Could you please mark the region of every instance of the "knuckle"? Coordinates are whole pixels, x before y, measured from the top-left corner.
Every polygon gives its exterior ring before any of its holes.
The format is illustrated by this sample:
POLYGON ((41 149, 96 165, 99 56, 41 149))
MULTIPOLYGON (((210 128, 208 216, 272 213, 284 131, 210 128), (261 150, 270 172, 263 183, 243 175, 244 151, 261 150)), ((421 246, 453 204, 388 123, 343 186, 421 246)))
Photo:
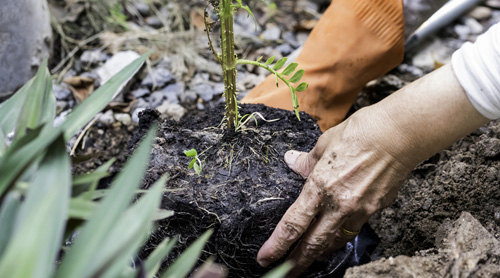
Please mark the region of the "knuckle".
POLYGON ((316 237, 312 239, 307 241, 303 241, 303 256, 309 258, 315 258, 319 256, 325 252, 328 249, 329 245, 329 241, 325 238, 327 237, 316 237))
POLYGON ((290 243, 295 241, 300 237, 304 230, 303 228, 296 224, 291 222, 285 222, 284 224, 280 226, 280 230, 281 232, 277 234, 277 239, 280 244, 285 244, 290 243))

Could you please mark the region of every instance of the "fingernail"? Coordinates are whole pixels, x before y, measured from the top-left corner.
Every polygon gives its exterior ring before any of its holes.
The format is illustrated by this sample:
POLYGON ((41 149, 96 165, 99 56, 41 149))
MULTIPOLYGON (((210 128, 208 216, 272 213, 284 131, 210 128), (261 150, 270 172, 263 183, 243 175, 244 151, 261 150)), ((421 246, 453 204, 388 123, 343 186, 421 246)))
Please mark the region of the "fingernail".
POLYGON ((257 261, 259 265, 263 267, 267 267, 271 262, 265 259, 258 259, 257 261))
POLYGON ((289 167, 293 169, 293 168, 295 165, 297 159, 300 153, 296 151, 287 151, 285 154, 284 159, 286 163, 287 163, 289 167))

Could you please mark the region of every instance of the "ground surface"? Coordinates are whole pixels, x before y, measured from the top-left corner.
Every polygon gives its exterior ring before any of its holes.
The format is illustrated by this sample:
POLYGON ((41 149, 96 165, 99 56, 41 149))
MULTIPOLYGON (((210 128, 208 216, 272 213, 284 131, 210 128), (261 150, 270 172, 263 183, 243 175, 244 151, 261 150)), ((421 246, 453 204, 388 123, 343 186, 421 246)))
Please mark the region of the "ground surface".
MULTIPOLYGON (((217 127, 221 119, 206 111, 221 102, 221 73, 206 46, 207 41, 198 20, 204 6, 204 1, 158 1, 154 7, 141 6, 138 1, 127 1, 133 5, 122 11, 128 18, 128 30, 121 29, 116 25, 89 43, 80 45, 75 53, 71 54, 72 47, 56 41, 57 58, 52 63, 60 80, 65 77, 84 76, 95 78, 95 86, 99 85, 99 77, 95 69, 101 67, 118 51, 131 49, 139 53, 150 48, 157 49, 151 61, 125 89, 119 99, 104 112, 78 143, 76 154, 81 160, 91 158, 74 166, 76 172, 84 172, 94 169, 112 157, 119 157, 112 171, 116 172, 129 154, 128 143, 137 124, 137 114, 147 108, 159 108, 163 118, 178 118, 184 114, 198 114, 213 123, 196 126, 193 120, 186 121, 187 128, 175 127, 169 121, 161 127, 173 129, 181 138, 174 145, 171 133, 165 132, 156 139, 154 165, 159 167, 150 169, 146 181, 150 182, 166 172, 178 183, 169 185, 176 188, 182 179, 190 187, 186 199, 179 197, 166 197, 164 205, 195 200, 212 213, 217 209, 194 195, 197 188, 203 188, 210 177, 203 176, 213 168, 223 166, 215 183, 221 183, 220 187, 207 188, 214 201, 232 197, 248 207, 240 212, 228 207, 215 212, 220 219, 254 214, 263 221, 277 222, 287 205, 272 211, 261 211, 279 200, 257 201, 284 195, 276 191, 264 192, 248 187, 238 191, 239 181, 228 182, 222 177, 241 175, 251 169, 250 175, 244 178, 248 184, 258 185, 261 178, 267 175, 278 187, 283 186, 282 178, 293 184, 294 191, 285 197, 285 204, 290 204, 298 192, 302 181, 287 169, 280 157, 290 148, 312 149, 317 134, 309 133, 296 126, 290 127, 299 133, 292 135, 278 133, 287 143, 275 146, 271 144, 274 130, 255 135, 252 127, 244 131, 252 137, 233 145, 245 147, 241 153, 229 145, 217 144, 223 134, 217 127), (206 164, 201 177, 186 169, 189 159, 182 156, 182 150, 195 147, 201 155, 206 164), (162 151, 169 151, 179 156, 176 161, 167 164, 162 151), (220 153, 209 154, 217 145, 226 148, 220 153), (269 172, 266 165, 278 166, 281 172, 269 172), (252 139, 257 145, 252 150, 247 146, 252 139), (201 130, 202 134, 194 135, 192 129, 201 130), (231 160, 231 171, 226 169, 231 160)), ((353 277, 413 277, 467 277, 499 277, 494 269, 500 269, 496 241, 500 236, 500 122, 493 122, 475 132, 418 166, 406 180, 395 203, 390 207, 375 215, 370 222, 381 240, 376 263, 347 271, 353 277), (472 244, 467 250, 484 250, 485 257, 469 255, 481 259, 467 264, 473 269, 470 273, 459 267, 460 250, 440 243, 444 237, 458 238, 451 225, 443 227, 442 223, 451 223, 460 218, 476 227, 480 224, 485 229, 475 231, 485 241, 466 240, 472 244), (410 272, 397 272, 401 265, 413 265, 410 272), (489 242, 490 249, 480 249, 484 241, 489 242), (460 217, 463 211, 470 213, 471 217, 460 217)), ((244 12, 236 16, 238 53, 240 57, 252 58, 287 55, 302 43, 328 1, 284 1, 279 1, 278 12, 262 4, 266 1, 249 1, 260 24, 256 32, 252 21, 244 12)), ((404 85, 449 60, 451 53, 467 40, 474 40, 479 32, 477 24, 487 27, 500 18, 500 11, 489 10, 490 15, 485 17, 466 16, 448 27, 417 52, 407 56, 403 64, 382 79, 372 82, 360 95, 350 112, 375 103, 404 85)), ((265 73, 253 67, 240 67, 238 89, 242 95, 263 79, 265 73)), ((93 35, 91 17, 82 10, 73 22, 61 24, 65 27, 76 25, 86 33, 79 33, 72 29, 64 29, 69 36, 75 31, 74 39, 81 40, 93 35)), ((164 227, 172 234, 181 225, 190 227, 193 214, 207 229, 217 218, 214 214, 194 212, 187 207, 186 220, 179 225, 164 227)), ((64 111, 76 104, 75 96, 65 84, 56 84, 54 88, 60 111, 64 111)), ((251 232, 251 226, 234 226, 227 224, 216 241, 235 240, 244 231, 251 232)), ((242 256, 254 257, 259 245, 253 244, 242 250, 221 250, 219 261, 229 257, 238 259, 242 256)), ((233 268, 255 269, 254 262, 233 268)), ((293 120, 293 113, 277 116, 293 120)), ((212 244, 208 252, 217 253, 212 244)), ((260 242, 266 237, 262 234, 258 234, 260 242)), ((270 233, 272 228, 268 224, 266 234, 270 233)), ((261 127, 275 125, 261 123, 261 127)), ((74 137, 71 146, 78 141, 74 137)))

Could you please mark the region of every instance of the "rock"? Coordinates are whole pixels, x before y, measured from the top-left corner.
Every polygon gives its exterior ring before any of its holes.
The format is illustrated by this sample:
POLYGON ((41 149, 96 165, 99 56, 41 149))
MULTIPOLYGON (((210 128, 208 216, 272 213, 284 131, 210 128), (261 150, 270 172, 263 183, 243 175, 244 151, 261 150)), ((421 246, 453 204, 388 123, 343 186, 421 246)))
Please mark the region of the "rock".
POLYGON ((152 70, 152 73, 147 73, 149 74, 145 77, 141 83, 142 86, 145 86, 157 88, 161 88, 175 79, 174 75, 168 69, 162 68, 157 68, 152 70))
POLYGON ((56 102, 56 115, 58 115, 62 112, 68 107, 68 103, 66 101, 62 101, 58 100, 56 102))
POLYGON ((131 124, 132 122, 131 116, 127 113, 116 113, 114 116, 115 119, 120 122, 124 125, 127 126, 131 124))
POLYGON ((211 101, 216 93, 216 92, 212 86, 208 84, 204 83, 202 83, 194 86, 192 89, 194 91, 205 101, 211 101))
POLYGON ((298 32, 296 36, 298 44, 299 44, 299 46, 303 45, 307 39, 309 35, 309 33, 307 32, 298 32))
POLYGON ((275 41, 279 40, 281 35, 281 31, 279 27, 273 24, 267 24, 264 32, 261 33, 261 37, 265 40, 271 41, 275 41))
POLYGON ((467 15, 479 21, 486 20, 492 17, 492 11, 490 8, 483 6, 479 6, 475 8, 467 15))
POLYGON ((282 33, 282 37, 286 42, 286 43, 290 44, 293 48, 297 48, 301 45, 298 42, 296 37, 294 33, 290 31, 289 31, 282 33))
POLYGON ((188 90, 184 92, 179 96, 181 102, 186 102, 188 101, 193 102, 197 100, 197 96, 196 92, 189 90, 188 90))
MULTIPOLYGON (((422 46, 421 50, 413 57, 412 62, 413 65, 416 66, 425 71, 431 71, 435 69, 436 62, 443 64, 450 63, 451 57, 455 50, 459 48, 459 44, 456 44, 452 41, 446 41, 435 38, 431 42, 427 44, 422 46)), ((463 41, 460 42, 463 43, 463 41)))
POLYGON ((110 125, 114 123, 113 111, 111 110, 107 110, 107 111, 99 116, 98 121, 99 122, 105 125, 110 125))
POLYGON ((183 117, 186 112, 186 111, 181 105, 173 103, 168 102, 170 101, 165 101, 159 107, 155 108, 160 112, 162 119, 169 118, 171 118, 177 121, 178 121, 183 117))
POLYGON ((194 85, 202 83, 205 83, 210 80, 209 79, 210 75, 207 73, 196 73, 191 80, 191 85, 194 85))
POLYGON ((201 111, 205 110, 205 107, 203 103, 199 102, 196 104, 196 108, 201 111))
POLYGON ((454 32, 458 35, 459 39, 463 40, 467 40, 468 38, 471 33, 471 29, 466 25, 455 25, 453 29, 454 29, 454 32))
POLYGON ((104 62, 108 59, 108 55, 104 53, 101 52, 103 51, 96 49, 98 50, 90 50, 84 51, 80 57, 80 61, 84 63, 91 64, 96 64, 100 62, 104 62))
POLYGON ((183 82, 177 82, 173 84, 171 84, 169 85, 162 90, 162 91, 175 94, 176 96, 180 96, 185 90, 185 83, 183 82))
POLYGON ((466 25, 470 28, 471 34, 478 35, 484 32, 484 27, 475 19, 471 17, 469 17, 465 19, 465 25, 466 25))
POLYGON ((33 77, 39 67, 45 59, 49 58, 52 45, 52 38, 49 9, 46 0, 19 0, 13 1, 5 0, 0 2, 0 82, 1 86, 0 91, 0 102, 11 95, 14 91, 26 83, 29 79, 33 77))
POLYGON ((150 7, 147 3, 139 2, 134 2, 133 5, 136 10, 143 16, 148 16, 150 13, 150 7))
POLYGON ((154 28, 161 28, 163 25, 163 23, 160 18, 159 18, 155 16, 150 16, 145 19, 145 22, 150 26, 154 28))
POLYGON ((145 101, 143 98, 139 98, 138 100, 137 98, 137 101, 135 105, 135 108, 152 108, 152 107, 149 102, 145 101))
MULTIPOLYGON (((114 55, 109 59, 108 59, 104 65, 96 70, 96 72, 99 78, 101 86, 105 84, 112 77, 128 65, 135 60, 141 56, 137 53, 129 50, 130 51, 125 51, 119 52, 114 55)), ((130 79, 122 85, 118 90, 114 97, 121 93, 122 90, 127 84, 130 79)))
POLYGON ((485 5, 491 8, 496 9, 500 9, 500 1, 496 0, 487 0, 485 3, 485 5))
POLYGON ((276 48, 281 52, 281 54, 284 56, 286 56, 293 52, 293 50, 294 50, 290 44, 286 43, 284 44, 282 44, 276 48))
POLYGON ((157 107, 163 103, 164 96, 163 92, 159 91, 154 91, 150 96, 148 101, 151 106, 153 107, 157 107))
POLYGON ((149 95, 151 93, 149 89, 145 88, 139 88, 137 89, 132 91, 131 93, 134 97, 135 98, 140 98, 144 96, 149 95))
POLYGON ((487 138, 485 139, 480 141, 476 143, 477 153, 479 155, 488 158, 492 158, 498 156, 500 153, 500 139, 496 138, 487 138))
POLYGON ((58 84, 54 81, 53 80, 53 85, 52 89, 55 97, 57 100, 66 100, 70 98, 71 94, 72 94, 70 89, 64 83, 58 84))

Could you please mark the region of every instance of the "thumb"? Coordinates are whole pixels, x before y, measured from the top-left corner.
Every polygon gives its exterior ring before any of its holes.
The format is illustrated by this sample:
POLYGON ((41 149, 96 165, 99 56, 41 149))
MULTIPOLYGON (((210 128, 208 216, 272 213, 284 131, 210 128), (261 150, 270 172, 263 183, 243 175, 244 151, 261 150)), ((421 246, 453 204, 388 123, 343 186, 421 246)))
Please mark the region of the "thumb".
POLYGON ((286 152, 284 158, 285 162, 286 162, 290 169, 299 174, 304 178, 307 178, 314 168, 318 160, 310 153, 291 150, 286 152))

